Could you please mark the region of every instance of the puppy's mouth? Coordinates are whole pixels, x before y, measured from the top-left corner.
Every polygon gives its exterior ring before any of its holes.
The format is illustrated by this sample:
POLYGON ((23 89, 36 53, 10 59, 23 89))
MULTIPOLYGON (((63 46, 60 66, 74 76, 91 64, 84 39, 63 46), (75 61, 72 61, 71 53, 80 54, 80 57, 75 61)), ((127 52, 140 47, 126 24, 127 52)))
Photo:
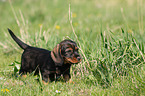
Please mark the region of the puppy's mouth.
POLYGON ((67 56, 65 59, 66 63, 73 64, 79 64, 77 63, 81 62, 81 57, 80 56, 78 57, 68 58, 67 56))

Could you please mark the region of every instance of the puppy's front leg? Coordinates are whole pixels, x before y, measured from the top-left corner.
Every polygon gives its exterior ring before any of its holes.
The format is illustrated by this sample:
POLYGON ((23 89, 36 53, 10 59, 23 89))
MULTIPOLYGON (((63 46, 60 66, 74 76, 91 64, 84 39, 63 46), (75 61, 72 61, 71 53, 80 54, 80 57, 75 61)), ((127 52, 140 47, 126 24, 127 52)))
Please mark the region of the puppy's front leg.
POLYGON ((50 80, 49 76, 43 76, 42 81, 43 84, 46 85, 50 82, 50 80))
POLYGON ((71 78, 70 74, 63 74, 63 77, 66 82, 70 83, 74 83, 71 79, 71 78))
POLYGON ((65 81, 69 81, 71 77, 70 74, 63 74, 63 77, 65 81))
POLYGON ((55 80, 55 75, 53 74, 46 74, 48 75, 43 75, 42 79, 44 79, 42 81, 44 85, 46 85, 51 82, 55 80))
POLYGON ((69 68, 66 68, 64 74, 63 72, 63 77, 65 81, 69 83, 73 83, 72 79, 71 81, 70 69, 70 65, 69 68))
POLYGON ((49 82, 44 81, 43 79, 42 82, 44 85, 48 85, 49 82))

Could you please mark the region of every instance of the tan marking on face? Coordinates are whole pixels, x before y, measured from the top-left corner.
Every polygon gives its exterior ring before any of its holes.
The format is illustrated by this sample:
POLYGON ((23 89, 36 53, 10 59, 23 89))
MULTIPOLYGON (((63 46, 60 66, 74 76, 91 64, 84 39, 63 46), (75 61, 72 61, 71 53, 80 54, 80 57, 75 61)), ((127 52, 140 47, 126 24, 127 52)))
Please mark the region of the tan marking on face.
POLYGON ((64 51, 66 52, 70 50, 72 53, 73 51, 73 49, 72 48, 68 48, 64 51))
POLYGON ((78 63, 82 60, 78 61, 76 57, 71 58, 67 58, 66 56, 66 60, 72 63, 78 63))
POLYGON ((78 47, 75 47, 75 50, 78 50, 78 47))

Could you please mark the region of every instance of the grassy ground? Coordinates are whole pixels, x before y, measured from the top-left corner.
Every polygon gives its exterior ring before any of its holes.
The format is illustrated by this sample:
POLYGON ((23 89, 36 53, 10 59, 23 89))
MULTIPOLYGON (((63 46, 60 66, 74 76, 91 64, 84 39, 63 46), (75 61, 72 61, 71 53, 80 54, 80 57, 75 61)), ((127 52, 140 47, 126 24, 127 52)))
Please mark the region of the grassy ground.
POLYGON ((0 95, 3 96, 37 96, 58 95, 62 96, 67 95, 74 96, 78 95, 87 96, 91 95, 94 96, 110 95, 109 96, 131 95, 144 96, 145 94, 145 64, 144 66, 145 59, 144 44, 145 40, 144 38, 145 19, 144 21, 145 13, 145 7, 143 6, 145 3, 143 0, 107 0, 109 1, 101 0, 71 0, 71 2, 68 0, 27 0, 12 0, 11 4, 8 0, 0 0, 0 68, 0 95), (21 78, 14 75, 19 64, 22 51, 14 41, 12 40, 7 31, 7 27, 8 28, 12 29, 15 33, 19 37, 28 44, 39 47, 46 48, 44 49, 52 50, 55 45, 65 38, 70 38, 76 41, 80 48, 80 52, 83 58, 82 62, 80 64, 72 66, 71 71, 72 79, 74 83, 57 82, 53 82, 45 86, 36 80, 37 77, 30 74, 25 78, 21 78), (14 66, 8 66, 12 64, 14 66))

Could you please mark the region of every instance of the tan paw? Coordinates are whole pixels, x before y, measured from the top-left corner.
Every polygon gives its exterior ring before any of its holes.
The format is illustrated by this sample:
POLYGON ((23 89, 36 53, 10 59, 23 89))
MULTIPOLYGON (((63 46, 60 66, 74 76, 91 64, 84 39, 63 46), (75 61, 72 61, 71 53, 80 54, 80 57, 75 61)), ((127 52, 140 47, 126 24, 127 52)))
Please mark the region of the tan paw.
POLYGON ((70 83, 74 84, 74 83, 71 79, 68 81, 66 82, 70 83))
POLYGON ((43 79, 42 82, 44 85, 48 85, 49 83, 50 82, 45 82, 43 79))
POLYGON ((23 78, 26 78, 28 76, 26 75, 22 75, 23 78))

